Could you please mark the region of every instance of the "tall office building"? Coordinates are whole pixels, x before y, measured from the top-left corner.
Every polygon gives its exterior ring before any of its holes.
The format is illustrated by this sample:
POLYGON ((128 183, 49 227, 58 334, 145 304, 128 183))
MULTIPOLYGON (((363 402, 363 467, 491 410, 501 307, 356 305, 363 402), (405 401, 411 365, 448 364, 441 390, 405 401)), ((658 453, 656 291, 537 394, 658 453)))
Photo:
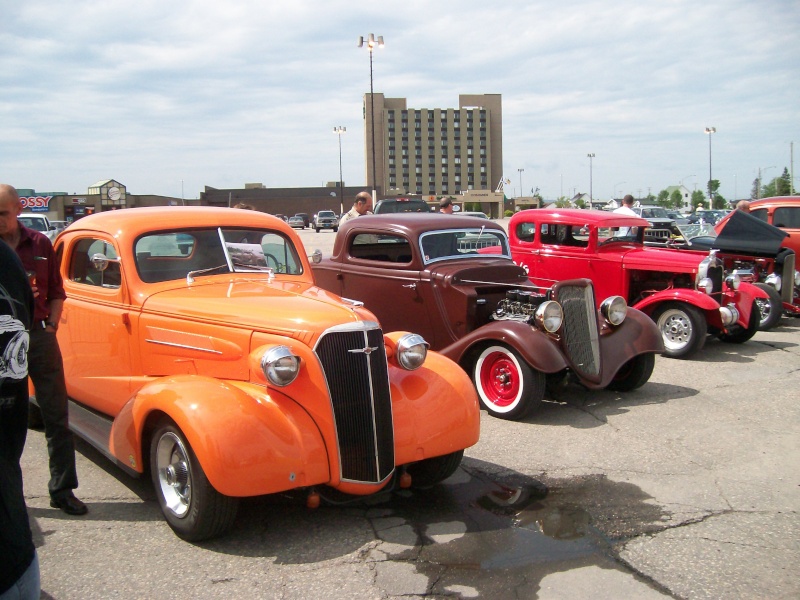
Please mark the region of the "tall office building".
POLYGON ((427 196, 455 195, 468 190, 493 190, 502 177, 502 107, 500 94, 470 95, 459 95, 459 108, 407 109, 405 98, 387 98, 377 92, 371 100, 369 94, 364 95, 366 183, 376 186, 379 197, 405 194, 427 196), (374 179, 373 174, 373 138, 376 150, 374 179), (374 105, 374 138, 372 111, 374 105))

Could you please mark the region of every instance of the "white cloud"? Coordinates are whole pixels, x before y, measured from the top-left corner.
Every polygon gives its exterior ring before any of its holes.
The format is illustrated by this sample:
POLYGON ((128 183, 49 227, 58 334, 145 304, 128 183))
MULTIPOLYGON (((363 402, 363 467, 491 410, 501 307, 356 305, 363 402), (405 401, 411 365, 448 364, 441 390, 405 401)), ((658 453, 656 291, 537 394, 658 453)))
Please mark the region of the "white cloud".
POLYGON ((331 129, 338 124, 348 127, 342 141, 345 182, 351 186, 364 182, 362 95, 370 89, 368 52, 355 46, 358 35, 383 34, 388 45, 374 55, 375 92, 407 98, 410 108, 457 106, 459 93, 502 93, 506 176, 524 167, 523 189, 539 186, 548 197, 589 189, 588 152, 593 152, 594 196, 608 196, 614 191, 655 192, 688 176, 703 190, 708 172, 708 140, 702 128, 713 125, 713 176, 722 180, 722 195, 745 194, 759 167, 775 165, 770 177, 789 164, 789 141, 800 141, 796 85, 800 71, 793 48, 800 22, 800 7, 792 0, 642 3, 633 1, 509 2, 362 2, 296 0, 292 2, 73 2, 0 0, 4 17, 0 30, 0 117, 2 181, 43 191, 82 191, 96 180, 114 177, 135 193, 178 195, 182 184, 189 198, 206 186, 237 187, 254 180, 273 186, 318 185, 338 178, 338 141, 331 129))

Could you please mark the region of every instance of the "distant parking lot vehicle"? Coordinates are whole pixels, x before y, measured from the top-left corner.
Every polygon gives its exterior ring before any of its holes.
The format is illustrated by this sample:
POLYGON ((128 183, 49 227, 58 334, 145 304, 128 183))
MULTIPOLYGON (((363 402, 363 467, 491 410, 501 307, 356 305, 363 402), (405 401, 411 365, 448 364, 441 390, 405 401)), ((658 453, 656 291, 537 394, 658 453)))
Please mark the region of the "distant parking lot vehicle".
POLYGON ((305 497, 309 506, 406 487, 429 487, 455 473, 465 449, 478 442, 480 414, 476 390, 459 365, 429 348, 425 339, 407 330, 385 332, 371 311, 317 287, 298 234, 281 221, 259 212, 207 207, 145 207, 98 213, 78 220, 55 240, 66 296, 58 330, 70 403, 69 427, 132 476, 149 475, 164 518, 179 537, 194 542, 222 534, 234 523, 240 498, 293 491, 305 497))
POLYGON ((37 213, 21 213, 18 218, 21 223, 26 227, 45 234, 53 242, 59 231, 50 221, 46 215, 37 213))
POLYGON ((411 212, 417 212, 426 213, 431 212, 430 206, 423 199, 400 197, 398 198, 387 198, 379 200, 375 205, 373 210, 374 214, 404 213, 411 212))
POLYGON ((331 229, 336 233, 338 230, 338 219, 334 211, 328 210, 320 210, 314 217, 312 225, 316 232, 319 233, 321 229, 331 229))
POLYGON ((288 218, 288 223, 291 227, 305 229, 306 225, 304 219, 299 215, 295 215, 288 218))

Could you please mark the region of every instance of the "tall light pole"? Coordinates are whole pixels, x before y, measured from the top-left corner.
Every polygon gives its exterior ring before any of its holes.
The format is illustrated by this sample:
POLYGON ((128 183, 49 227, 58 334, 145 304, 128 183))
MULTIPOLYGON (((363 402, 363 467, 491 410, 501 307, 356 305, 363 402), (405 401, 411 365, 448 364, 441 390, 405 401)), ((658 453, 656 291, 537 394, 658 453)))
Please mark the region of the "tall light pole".
POLYGON ((372 193, 373 201, 377 203, 376 192, 376 182, 375 180, 377 172, 376 165, 376 157, 374 119, 374 102, 373 79, 373 50, 375 46, 382 48, 385 46, 383 36, 379 36, 376 38, 374 34, 370 33, 366 39, 362 36, 359 36, 358 47, 362 47, 367 46, 369 52, 370 62, 370 103, 372 150, 372 193))
POLYGON ((346 127, 341 126, 337 126, 333 128, 333 132, 338 135, 339 155, 339 173, 340 175, 339 182, 340 212, 340 217, 343 213, 343 187, 342 164, 342 143, 341 138, 342 134, 346 132, 346 127))
POLYGON ((704 132, 708 135, 709 143, 709 174, 708 189, 710 208, 714 209, 714 204, 712 188, 712 165, 711 144, 711 140, 712 134, 716 133, 716 127, 706 127, 704 132))
POLYGON ((592 160, 595 156, 595 153, 590 153, 586 155, 589 159, 590 165, 590 209, 592 206, 593 201, 592 176, 592 160))
POLYGON ((524 168, 518 168, 519 175, 520 181, 520 196, 522 196, 524 195, 523 191, 522 182, 522 173, 524 172, 524 168))

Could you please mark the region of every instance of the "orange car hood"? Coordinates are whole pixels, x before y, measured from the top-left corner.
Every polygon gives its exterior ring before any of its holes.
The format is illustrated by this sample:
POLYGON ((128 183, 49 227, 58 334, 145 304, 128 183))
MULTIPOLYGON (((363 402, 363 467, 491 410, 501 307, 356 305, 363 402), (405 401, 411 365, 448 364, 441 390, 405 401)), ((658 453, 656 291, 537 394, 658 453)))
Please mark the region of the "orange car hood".
POLYGON ((307 282, 284 282, 274 281, 269 284, 252 279, 232 281, 215 278, 214 282, 197 281, 190 285, 156 292, 145 301, 142 307, 143 312, 165 316, 174 315, 176 318, 203 321, 217 325, 224 324, 236 327, 249 326, 254 330, 285 333, 286 331, 311 330, 321 333, 326 327, 372 317, 362 309, 358 312, 346 305, 335 295, 307 282))

